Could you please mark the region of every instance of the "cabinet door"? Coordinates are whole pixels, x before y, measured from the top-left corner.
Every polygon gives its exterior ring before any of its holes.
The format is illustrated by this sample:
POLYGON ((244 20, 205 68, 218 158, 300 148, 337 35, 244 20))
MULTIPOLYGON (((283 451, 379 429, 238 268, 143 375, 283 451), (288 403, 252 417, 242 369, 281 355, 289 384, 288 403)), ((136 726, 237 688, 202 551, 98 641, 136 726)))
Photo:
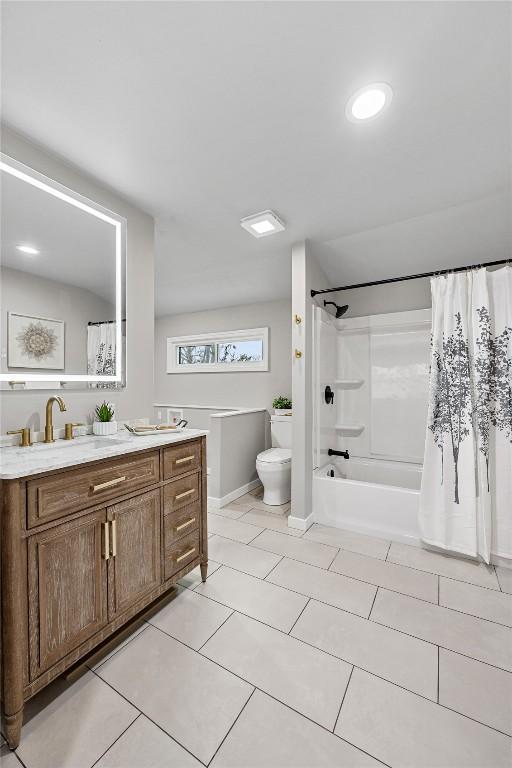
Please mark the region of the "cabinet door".
POLYGON ((108 507, 108 517, 111 521, 110 540, 111 557, 109 561, 108 578, 108 590, 109 620, 128 609, 141 598, 161 583, 161 562, 160 539, 161 517, 160 489, 157 489, 108 507))
POLYGON ((61 659, 107 624, 107 572, 103 549, 106 514, 105 509, 68 522, 29 537, 28 544, 29 610, 30 640, 30 666, 32 679, 61 659))

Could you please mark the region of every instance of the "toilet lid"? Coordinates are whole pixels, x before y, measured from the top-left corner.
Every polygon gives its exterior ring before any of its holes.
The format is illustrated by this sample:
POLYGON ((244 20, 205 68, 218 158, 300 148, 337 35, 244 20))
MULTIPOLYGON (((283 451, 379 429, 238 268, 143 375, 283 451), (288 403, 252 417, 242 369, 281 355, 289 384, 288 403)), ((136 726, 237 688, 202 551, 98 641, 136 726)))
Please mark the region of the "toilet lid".
POLYGON ((257 455, 257 461, 268 463, 287 463, 291 461, 291 449, 271 448, 257 455))

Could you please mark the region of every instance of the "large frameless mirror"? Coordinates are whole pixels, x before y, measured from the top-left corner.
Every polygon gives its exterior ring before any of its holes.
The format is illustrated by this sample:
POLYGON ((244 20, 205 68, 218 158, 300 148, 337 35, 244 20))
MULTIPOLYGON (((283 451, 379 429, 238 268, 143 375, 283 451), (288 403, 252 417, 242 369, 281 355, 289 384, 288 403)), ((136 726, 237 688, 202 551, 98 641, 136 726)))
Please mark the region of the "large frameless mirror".
POLYGON ((1 210, 0 302, 0 382, 3 390, 93 388, 115 389, 124 386, 124 358, 126 326, 124 293, 126 221, 110 211, 6 156, 0 155, 1 210))

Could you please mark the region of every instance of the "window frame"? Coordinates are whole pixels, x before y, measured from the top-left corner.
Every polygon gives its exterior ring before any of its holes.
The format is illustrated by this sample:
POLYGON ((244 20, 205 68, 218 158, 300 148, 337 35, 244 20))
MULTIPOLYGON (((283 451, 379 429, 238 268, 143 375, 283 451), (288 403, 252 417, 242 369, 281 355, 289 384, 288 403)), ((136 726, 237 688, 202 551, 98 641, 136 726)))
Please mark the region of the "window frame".
POLYGON ((222 331, 211 333, 173 337, 167 337, 167 374, 200 373, 260 372, 269 371, 269 327, 222 331), (230 343, 237 341, 262 341, 262 361, 249 362, 221 362, 186 364, 179 362, 179 347, 188 346, 214 345, 217 356, 217 345, 230 343))

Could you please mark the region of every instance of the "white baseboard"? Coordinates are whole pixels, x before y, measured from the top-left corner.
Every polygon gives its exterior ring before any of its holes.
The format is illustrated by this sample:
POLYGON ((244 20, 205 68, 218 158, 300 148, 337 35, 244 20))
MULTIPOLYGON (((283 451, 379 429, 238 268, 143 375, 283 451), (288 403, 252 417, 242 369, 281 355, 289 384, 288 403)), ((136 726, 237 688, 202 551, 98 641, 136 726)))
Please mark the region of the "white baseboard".
POLYGON ((307 518, 301 518, 290 515, 288 518, 288 527, 289 527, 304 531, 307 531, 309 527, 313 524, 314 520, 314 516, 312 512, 307 518))
POLYGON ((261 482, 258 478, 234 490, 222 497, 216 497, 208 496, 208 506, 212 509, 219 509, 234 501, 238 498, 253 490, 261 485, 261 482))

